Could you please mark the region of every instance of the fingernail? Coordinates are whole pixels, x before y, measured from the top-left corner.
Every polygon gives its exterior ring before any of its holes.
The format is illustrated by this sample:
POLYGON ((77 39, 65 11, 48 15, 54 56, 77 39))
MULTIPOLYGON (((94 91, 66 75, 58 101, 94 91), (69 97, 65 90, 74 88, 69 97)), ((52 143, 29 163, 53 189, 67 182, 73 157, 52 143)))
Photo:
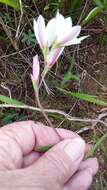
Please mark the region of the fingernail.
POLYGON ((80 138, 76 138, 74 139, 64 147, 64 150, 66 154, 70 157, 73 162, 80 158, 81 156, 85 151, 85 142, 80 138))

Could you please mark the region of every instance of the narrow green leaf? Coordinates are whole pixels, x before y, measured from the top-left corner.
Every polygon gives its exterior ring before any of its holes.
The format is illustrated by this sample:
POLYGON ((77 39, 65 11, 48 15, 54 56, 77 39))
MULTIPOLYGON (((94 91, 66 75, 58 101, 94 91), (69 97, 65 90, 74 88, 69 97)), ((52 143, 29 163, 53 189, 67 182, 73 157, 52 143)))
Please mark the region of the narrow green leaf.
POLYGON ((25 104, 21 102, 14 99, 10 98, 6 96, 0 95, 0 101, 7 104, 16 105, 23 105, 25 104))
POLYGON ((93 157, 95 153, 98 149, 98 147, 99 149, 101 145, 107 138, 107 133, 105 133, 97 142, 88 153, 86 156, 86 159, 90 157, 93 157))
POLYGON ((15 9, 16 10, 20 10, 20 5, 19 0, 0 0, 0 3, 2 3, 11 7, 15 9))
POLYGON ((98 105, 103 106, 107 106, 107 102, 103 100, 98 99, 97 96, 90 95, 82 93, 76 92, 72 92, 64 90, 65 89, 58 88, 58 89, 69 96, 77 98, 81 100, 82 100, 98 105))
POLYGON ((86 24, 92 20, 100 13, 101 13, 102 9, 99 7, 95 7, 95 8, 90 11, 90 12, 82 22, 82 25, 86 24))
POLYGON ((34 150, 37 152, 44 153, 50 149, 51 147, 52 149, 52 145, 46 145, 48 146, 43 146, 39 147, 36 149, 34 150))

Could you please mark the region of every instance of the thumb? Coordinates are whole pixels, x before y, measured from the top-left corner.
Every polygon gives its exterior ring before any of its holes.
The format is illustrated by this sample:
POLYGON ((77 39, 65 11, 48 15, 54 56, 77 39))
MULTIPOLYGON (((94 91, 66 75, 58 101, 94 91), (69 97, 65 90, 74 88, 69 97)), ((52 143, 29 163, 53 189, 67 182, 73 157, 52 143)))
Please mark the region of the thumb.
POLYGON ((32 170, 35 170, 37 175, 44 178, 42 179, 45 179, 45 183, 51 183, 52 181, 55 182, 51 184, 56 184, 61 185, 65 184, 74 173, 75 173, 79 166, 84 156, 85 150, 85 142, 79 137, 75 137, 77 138, 71 139, 63 140, 48 151, 42 156, 40 158, 32 167, 32 170))

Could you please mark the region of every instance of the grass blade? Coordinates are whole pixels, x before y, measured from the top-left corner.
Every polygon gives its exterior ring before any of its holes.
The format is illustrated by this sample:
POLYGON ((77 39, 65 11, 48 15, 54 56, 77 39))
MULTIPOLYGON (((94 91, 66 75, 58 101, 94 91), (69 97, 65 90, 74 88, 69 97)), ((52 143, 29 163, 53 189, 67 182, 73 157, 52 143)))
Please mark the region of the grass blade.
POLYGON ((95 7, 95 8, 90 11, 90 12, 82 22, 82 25, 86 24, 91 21, 100 13, 101 13, 102 9, 99 7, 95 7))
POLYGON ((78 99, 86 101, 97 105, 103 106, 107 106, 107 102, 103 100, 97 98, 97 96, 90 95, 82 93, 76 92, 72 92, 64 90, 65 89, 57 88, 65 94, 72 97, 78 98, 78 99))
POLYGON ((97 142, 92 148, 86 156, 86 158, 93 157, 95 153, 98 149, 98 147, 99 149, 101 145, 107 138, 107 133, 105 133, 97 142))
POLYGON ((23 105, 25 104, 21 102, 14 99, 10 98, 6 96, 0 95, 0 102, 7 103, 5 104, 18 105, 23 105))

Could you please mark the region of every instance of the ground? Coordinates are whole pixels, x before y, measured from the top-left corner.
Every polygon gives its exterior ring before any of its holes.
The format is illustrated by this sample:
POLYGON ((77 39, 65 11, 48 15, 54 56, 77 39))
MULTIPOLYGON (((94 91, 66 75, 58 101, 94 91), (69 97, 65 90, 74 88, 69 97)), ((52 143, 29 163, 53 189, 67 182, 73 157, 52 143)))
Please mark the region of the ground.
MULTIPOLYGON (((101 99, 106 99, 107 95, 107 45, 101 39, 102 33, 106 42, 106 31, 102 32, 103 30, 97 19, 87 26, 83 28, 82 34, 89 34, 90 36, 81 45, 70 47, 66 49, 58 62, 52 70, 51 70, 46 78, 46 82, 48 86, 51 91, 50 95, 47 94, 43 85, 42 86, 40 92, 40 97, 41 103, 44 108, 62 110, 67 113, 69 113, 76 117, 83 119, 85 118, 94 119, 98 118, 102 113, 105 114, 103 118, 101 118, 105 123, 107 122, 106 115, 107 117, 106 111, 102 110, 105 107, 98 106, 69 97, 65 95, 56 88, 58 87, 62 87, 61 83, 63 80, 64 75, 68 70, 72 63, 73 65, 72 56, 74 59, 75 64, 72 67, 72 73, 80 78, 79 82, 75 80, 71 80, 66 83, 63 88, 70 91, 81 91, 88 94, 93 95, 97 95, 101 99)), ((11 31, 12 34, 10 35, 11 39, 14 39, 15 32, 13 26, 14 28, 14 21, 7 21, 8 17, 4 17, 4 13, 2 13, 2 17, 3 21, 1 30, 2 34, 1 36, 0 59, 1 68, 0 71, 0 78, 1 82, 0 89, 0 94, 7 96, 11 95, 12 97, 25 103, 33 106, 37 106, 34 94, 30 77, 32 65, 32 57, 38 53, 42 59, 42 55, 38 45, 33 43, 27 44, 26 41, 22 42, 20 37, 17 41, 13 40, 13 45, 9 37, 7 31, 11 31), (6 28, 3 26, 7 24, 6 28)), ((70 121, 63 117, 59 114, 49 114, 48 115, 51 121, 55 127, 61 127, 69 129, 75 131, 79 131, 80 129, 84 129, 84 127, 89 127, 88 131, 84 131, 84 130, 80 133, 87 142, 95 145, 106 132, 107 134, 107 129, 105 125, 98 123, 92 128, 92 123, 70 121)), ((15 121, 32 119, 36 121, 47 123, 42 114, 30 110, 12 109, 13 108, 3 109, 0 110, 1 126, 5 124, 15 121)), ((94 153, 95 156, 97 156, 100 164, 100 169, 98 174, 94 181, 92 189, 103 190, 107 190, 107 148, 106 150, 107 144, 106 140, 99 145, 94 153)), ((23 19, 21 29, 25 32, 29 27, 32 31, 32 23, 34 15, 34 7, 31 13, 30 10, 27 16, 23 19), (28 16, 30 17, 28 20, 28 16)), ((7 7, 7 15, 9 15, 10 20, 12 19, 13 11, 7 7), (8 12, 11 10, 11 13, 8 12)), ((20 14, 15 13, 16 21, 16 26, 18 21, 20 14)), ((50 17, 50 12, 45 12, 45 16, 50 17)), ((42 10, 43 4, 38 4, 42 10)), ((5 10, 4 5, 1 10, 5 10)))

